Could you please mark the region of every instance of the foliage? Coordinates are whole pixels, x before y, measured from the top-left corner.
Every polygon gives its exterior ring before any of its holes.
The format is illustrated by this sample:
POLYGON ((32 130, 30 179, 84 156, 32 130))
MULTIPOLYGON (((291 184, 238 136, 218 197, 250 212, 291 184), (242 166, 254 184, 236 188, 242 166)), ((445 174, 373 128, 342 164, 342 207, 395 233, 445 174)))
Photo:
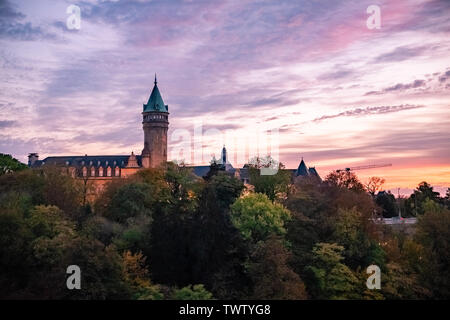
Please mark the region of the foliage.
POLYGON ((418 243, 424 247, 423 254, 421 258, 422 268, 420 275, 426 287, 432 292, 432 296, 437 299, 450 299, 450 278, 447 273, 450 267, 450 210, 444 210, 441 212, 427 212, 419 218, 416 237, 418 243))
POLYGON ((134 299, 141 300, 159 300, 164 298, 163 294, 159 291, 159 286, 152 284, 149 277, 149 273, 145 263, 146 257, 140 252, 133 254, 129 251, 126 251, 122 254, 124 267, 123 270, 123 275, 124 279, 128 284, 131 288, 132 294, 134 299))
POLYGON ((364 186, 366 191, 373 196, 379 191, 384 183, 385 183, 385 179, 384 178, 376 177, 370 177, 366 184, 364 186))
POLYGON ((307 272, 310 275, 309 280, 314 289, 311 292, 315 298, 322 299, 352 299, 359 298, 358 293, 358 280, 356 276, 346 265, 342 263, 343 258, 342 253, 345 248, 334 243, 317 243, 313 249, 313 257, 312 264, 306 268, 307 272))
POLYGON ((284 165, 278 162, 269 156, 263 158, 259 157, 256 157, 250 160, 248 165, 250 178, 250 182, 254 187, 254 191, 257 193, 263 193, 272 201, 279 199, 285 198, 287 195, 291 178, 291 172, 285 169, 284 165), (264 174, 263 169, 270 169, 274 170, 275 174, 264 174))
MULTIPOLYGON (((244 187, 241 182, 220 169, 204 179, 194 176, 190 168, 169 163, 162 168, 141 170, 135 175, 109 183, 93 204, 85 202, 86 188, 81 179, 73 179, 64 168, 46 166, 36 169, 13 171, 0 177, 0 299, 213 299, 306 299, 449 299, 449 266, 450 213, 447 208, 449 193, 443 199, 425 182, 421 183, 410 197, 402 199, 408 215, 417 211, 419 217, 417 225, 384 226, 373 222, 373 214, 377 207, 389 208, 384 216, 397 215, 394 196, 379 192, 375 198, 371 193, 380 188, 381 180, 375 179, 365 189, 353 173, 331 174, 324 182, 314 179, 257 178, 261 192, 242 194, 244 187), (365 284, 367 278, 366 269, 369 264, 379 265, 382 272, 382 290, 368 290, 365 284), (77 264, 82 272, 82 290, 66 290, 67 266, 77 264)), ((251 170, 271 166, 260 159, 251 170)))
POLYGON ((206 290, 202 284, 197 284, 195 285, 191 285, 184 287, 180 289, 176 289, 173 294, 173 299, 178 300, 211 300, 212 298, 212 294, 206 290))
POLYGON ((376 195, 375 200, 376 204, 381 207, 383 217, 388 218, 395 217, 393 216, 398 216, 398 207, 394 196, 392 193, 384 191, 380 192, 376 195))
POLYGON ((0 153, 0 175, 2 175, 6 174, 23 170, 28 168, 27 166, 11 156, 12 155, 0 153))
POLYGON ((344 170, 338 172, 334 171, 327 175, 325 179, 325 183, 342 188, 346 188, 350 190, 357 191, 364 191, 365 189, 363 185, 359 180, 355 174, 350 171, 344 170))
POLYGON ((274 234, 282 235, 286 233, 284 225, 290 218, 291 215, 289 211, 280 204, 272 203, 268 197, 264 194, 256 193, 238 199, 231 207, 231 219, 233 223, 240 231, 244 239, 251 240, 256 243, 261 240, 265 240, 269 235, 274 234))
POLYGON ((291 299, 295 300, 300 299, 306 299, 307 296, 304 284, 298 275, 292 270, 288 264, 290 254, 283 244, 282 240, 271 236, 268 240, 259 242, 256 247, 247 266, 247 268, 253 283, 253 290, 252 299, 291 299))

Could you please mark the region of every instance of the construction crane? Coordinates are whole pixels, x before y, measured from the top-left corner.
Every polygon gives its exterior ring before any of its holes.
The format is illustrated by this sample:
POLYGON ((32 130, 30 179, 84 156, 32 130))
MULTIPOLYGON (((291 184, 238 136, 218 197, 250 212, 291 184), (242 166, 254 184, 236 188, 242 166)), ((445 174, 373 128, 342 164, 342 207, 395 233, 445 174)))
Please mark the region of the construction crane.
POLYGON ((376 168, 392 166, 392 164, 376 164, 372 165, 368 165, 352 167, 348 167, 343 169, 337 169, 336 172, 338 173, 342 171, 346 171, 346 172, 358 170, 362 170, 376 168))

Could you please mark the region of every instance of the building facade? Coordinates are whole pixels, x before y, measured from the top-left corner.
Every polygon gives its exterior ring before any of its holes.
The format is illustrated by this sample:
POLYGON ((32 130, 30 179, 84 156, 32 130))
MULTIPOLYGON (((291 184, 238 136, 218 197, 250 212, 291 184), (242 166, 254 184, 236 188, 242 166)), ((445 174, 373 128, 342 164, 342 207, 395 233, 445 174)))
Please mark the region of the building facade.
POLYGON ((157 84, 156 74, 155 77, 154 86, 147 103, 143 105, 142 120, 144 135, 144 145, 140 155, 136 155, 132 151, 130 155, 110 155, 88 156, 87 154, 83 156, 51 156, 39 161, 38 153, 30 153, 28 157, 28 165, 34 168, 46 165, 49 165, 66 168, 69 174, 74 177, 90 181, 95 185, 97 190, 101 189, 106 183, 115 179, 125 178, 135 173, 142 168, 155 168, 167 162, 167 135, 169 123, 169 118, 168 105, 165 105, 157 84))

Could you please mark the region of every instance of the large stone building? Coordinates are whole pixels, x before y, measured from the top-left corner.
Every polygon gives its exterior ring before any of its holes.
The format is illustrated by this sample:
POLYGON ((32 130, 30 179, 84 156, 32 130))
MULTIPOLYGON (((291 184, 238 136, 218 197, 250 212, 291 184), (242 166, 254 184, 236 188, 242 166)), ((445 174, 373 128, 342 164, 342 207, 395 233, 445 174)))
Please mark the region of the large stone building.
MULTIPOLYGON (((157 85, 156 75, 155 77, 154 86, 147 103, 143 105, 142 120, 144 135, 144 146, 140 155, 135 155, 132 151, 130 155, 110 155, 88 156, 87 154, 83 156, 51 156, 39 161, 38 153, 29 153, 28 165, 35 168, 46 165, 51 165, 65 168, 72 176, 92 182, 96 186, 97 191, 101 190, 106 183, 113 180, 127 177, 135 173, 142 168, 155 168, 167 162, 167 136, 169 121, 168 105, 165 105, 157 85)), ((227 157, 227 152, 225 146, 222 148, 221 158, 216 162, 222 165, 221 170, 240 179, 245 183, 249 183, 249 174, 247 168, 234 168, 229 161, 227 157)), ((308 169, 302 159, 298 169, 289 169, 292 173, 294 177, 305 176, 319 176, 314 168, 308 169)), ((209 166, 195 166, 191 167, 196 175, 200 177, 206 177, 211 167, 209 166)))
POLYGON ((100 188, 107 182, 116 179, 124 178, 133 174, 142 168, 155 168, 167 161, 167 134, 169 122, 168 105, 165 105, 157 85, 156 75, 155 77, 154 86, 147 103, 143 105, 142 120, 144 135, 144 146, 140 155, 135 155, 132 151, 130 155, 70 156, 51 156, 39 161, 38 153, 30 153, 28 163, 30 167, 37 167, 45 165, 52 165, 60 167, 65 167, 72 176, 90 181, 95 185, 100 188))

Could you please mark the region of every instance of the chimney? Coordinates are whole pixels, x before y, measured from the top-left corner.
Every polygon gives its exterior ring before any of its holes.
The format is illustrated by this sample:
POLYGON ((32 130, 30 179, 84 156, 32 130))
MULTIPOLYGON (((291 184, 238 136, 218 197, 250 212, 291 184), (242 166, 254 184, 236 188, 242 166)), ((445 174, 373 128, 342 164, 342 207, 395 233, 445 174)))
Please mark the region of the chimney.
POLYGON ((38 153, 29 153, 28 158, 28 166, 32 167, 33 165, 34 167, 35 162, 38 161, 39 157, 38 153))

